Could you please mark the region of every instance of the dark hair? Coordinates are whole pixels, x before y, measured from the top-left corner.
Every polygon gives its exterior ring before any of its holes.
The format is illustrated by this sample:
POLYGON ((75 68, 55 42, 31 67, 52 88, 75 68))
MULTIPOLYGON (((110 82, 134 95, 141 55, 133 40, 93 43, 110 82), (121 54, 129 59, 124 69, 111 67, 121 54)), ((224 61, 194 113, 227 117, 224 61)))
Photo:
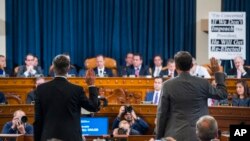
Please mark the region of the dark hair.
MULTIPOLYGON (((237 84, 235 85, 240 84, 244 87, 244 98, 247 98, 249 95, 249 89, 247 81, 246 81, 242 79, 239 80, 235 83, 237 84)), ((237 96, 238 97, 239 97, 238 93, 237 96)))
POLYGON ((175 61, 175 60, 171 58, 167 60, 167 64, 170 63, 174 63, 175 61))
POLYGON ((182 71, 187 71, 191 69, 192 67, 192 57, 190 53, 186 51, 180 51, 176 53, 174 57, 176 68, 182 71))
POLYGON ((161 79, 163 83, 163 78, 161 76, 157 76, 153 78, 155 79, 153 80, 157 79, 161 79))
POLYGON ((154 59, 157 57, 159 57, 162 61, 162 57, 160 55, 156 55, 155 54, 154 59))
POLYGON ((55 74, 60 75, 65 75, 68 71, 68 69, 70 65, 70 60, 64 55, 60 55, 62 54, 58 55, 53 59, 53 63, 55 74))
POLYGON ((139 56, 141 61, 142 60, 143 60, 142 56, 138 53, 134 53, 134 56, 139 56))

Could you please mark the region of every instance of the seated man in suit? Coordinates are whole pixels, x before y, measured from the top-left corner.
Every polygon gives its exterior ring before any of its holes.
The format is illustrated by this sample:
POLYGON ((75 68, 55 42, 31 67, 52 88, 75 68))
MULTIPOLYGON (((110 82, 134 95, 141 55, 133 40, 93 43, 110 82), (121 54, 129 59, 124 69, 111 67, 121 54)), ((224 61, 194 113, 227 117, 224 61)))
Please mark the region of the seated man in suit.
POLYGON ((151 101, 152 103, 157 105, 158 104, 161 92, 161 88, 163 81, 164 80, 160 77, 155 77, 154 82, 154 91, 149 92, 146 94, 145 101, 151 101))
POLYGON ((144 134, 148 130, 149 126, 142 118, 138 117, 132 107, 133 106, 121 106, 119 111, 118 115, 113 122, 112 128, 113 130, 117 128, 118 128, 120 121, 122 121, 122 119, 125 119, 130 125, 131 129, 135 130, 140 134, 144 134))
POLYGON ((125 65, 124 66, 120 66, 119 69, 119 74, 117 75, 122 76, 127 76, 127 69, 133 65, 133 53, 129 52, 130 53, 127 53, 125 60, 125 65))
POLYGON ((97 57, 96 55, 96 60, 97 66, 94 70, 94 71, 96 75, 96 76, 101 77, 112 77, 113 75, 112 70, 107 68, 105 68, 105 64, 104 57, 103 55, 98 55, 97 57))
POLYGON ((6 99, 4 93, 0 92, 0 104, 7 104, 6 101, 6 99))
POLYGON ((250 78, 250 69, 246 67, 244 67, 244 59, 240 56, 238 56, 234 58, 234 64, 235 68, 231 69, 228 73, 228 75, 233 75, 237 77, 235 78, 250 78))
POLYGON ((218 136, 218 127, 217 122, 214 118, 214 117, 207 115, 200 117, 198 121, 196 123, 196 131, 197 137, 198 137, 200 141, 211 141, 212 139, 216 139, 218 136))
MULTIPOLYGON (((68 71, 67 77, 68 75, 68 77, 73 76, 77 76, 78 74, 76 69, 74 65, 73 66, 71 63, 70 68, 68 71)), ((52 64, 52 68, 51 66, 49 75, 53 77, 54 75, 54 70, 53 72, 54 68, 52 64)), ((65 55, 70 61, 70 55, 67 53, 63 53, 63 55, 65 55)))
POLYGON ((155 77, 161 76, 162 78, 163 75, 167 75, 167 71, 166 70, 162 70, 163 66, 162 68, 162 61, 163 63, 161 56, 160 55, 156 55, 154 58, 154 66, 151 70, 152 72, 152 76, 155 77))
POLYGON ((202 66, 198 65, 195 59, 196 58, 192 58, 193 67, 191 68, 190 73, 191 75, 200 77, 205 78, 211 78, 211 77, 206 68, 202 66))
POLYGON ((27 118, 25 112, 21 110, 18 110, 14 112, 12 121, 7 122, 3 127, 2 132, 2 134, 33 134, 33 129, 32 124, 31 126, 28 122, 27 124, 27 118), (26 116, 26 120, 25 118, 26 116))
MULTIPOLYGON (((33 104, 31 103, 35 101, 35 96, 34 91, 36 90, 33 90, 29 92, 26 99, 26 104, 33 104)), ((36 80, 36 89, 38 85, 45 83, 45 79, 42 77, 37 77, 36 80)))
POLYGON ((170 58, 169 60, 168 58, 167 64, 167 68, 169 68, 165 71, 168 72, 166 74, 170 77, 172 78, 177 76, 178 74, 175 68, 175 63, 174 59, 170 58))
POLYGON ((34 66, 34 55, 30 54, 28 54, 25 59, 25 65, 23 65, 18 67, 17 77, 23 77, 21 76, 28 77, 33 77, 37 75, 42 75, 42 71, 41 68, 36 67, 38 66, 34 66))
POLYGON ((0 55, 0 76, 9 76, 10 75, 10 71, 7 69, 6 68, 6 57, 4 55, 0 55))
POLYGON ((150 75, 149 70, 150 69, 146 66, 142 65, 143 61, 143 59, 141 55, 139 54, 134 54, 133 59, 133 66, 131 66, 131 67, 127 69, 127 75, 129 76, 133 75, 132 76, 138 77, 141 76, 145 76, 150 75))

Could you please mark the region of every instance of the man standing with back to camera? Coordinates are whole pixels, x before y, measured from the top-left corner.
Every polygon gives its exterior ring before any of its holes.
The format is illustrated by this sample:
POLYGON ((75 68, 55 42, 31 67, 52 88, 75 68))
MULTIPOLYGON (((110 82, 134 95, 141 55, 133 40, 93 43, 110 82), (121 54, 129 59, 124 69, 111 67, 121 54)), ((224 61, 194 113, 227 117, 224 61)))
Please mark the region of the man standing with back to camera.
POLYGON ((190 75, 190 70, 192 67, 192 57, 189 52, 181 51, 176 54, 174 58, 177 72, 178 72, 179 76, 172 79, 170 79, 163 84, 161 97, 157 112, 157 125, 156 138, 159 139, 163 137, 172 137, 179 141, 198 141, 196 134, 196 122, 200 117, 204 115, 208 115, 208 107, 207 100, 208 98, 219 99, 227 99, 227 91, 224 83, 225 79, 225 74, 219 72, 215 73, 215 79, 217 83, 217 88, 212 87, 209 82, 205 79, 190 75))
POLYGON ((37 141, 58 140, 67 141, 82 141, 82 137, 80 123, 80 111, 81 107, 85 108, 86 110, 94 112, 98 111, 98 93, 97 89, 94 85, 94 74, 93 70, 88 71, 86 77, 86 82, 89 87, 89 100, 86 96, 84 91, 82 87, 75 85, 71 83, 67 80, 67 73, 70 68, 70 62, 68 58, 64 55, 57 55, 53 60, 55 76, 53 80, 38 86, 35 92, 36 96, 35 101, 35 111, 34 134, 34 140, 37 141))

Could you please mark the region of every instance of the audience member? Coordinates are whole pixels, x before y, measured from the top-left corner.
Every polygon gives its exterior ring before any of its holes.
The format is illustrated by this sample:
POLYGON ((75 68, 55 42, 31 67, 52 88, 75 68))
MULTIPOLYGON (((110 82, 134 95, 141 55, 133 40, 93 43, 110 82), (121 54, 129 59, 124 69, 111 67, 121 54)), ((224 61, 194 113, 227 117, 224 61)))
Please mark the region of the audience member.
POLYGON ((174 59, 168 59, 167 64, 167 68, 166 72, 168 72, 165 74, 172 78, 177 76, 178 74, 176 70, 175 62, 174 59))
POLYGON ((195 59, 196 58, 192 58, 193 67, 191 68, 190 73, 191 75, 200 77, 205 78, 211 78, 211 77, 206 68, 202 66, 198 65, 195 59))
MULTIPOLYGON (((67 76, 69 77, 73 76, 77 76, 78 75, 77 70, 74 65, 70 64, 70 68, 68 70, 67 76)), ((56 75, 54 73, 54 68, 53 63, 50 69, 49 75, 52 76, 56 75)), ((63 55, 65 55, 70 61, 70 55, 67 53, 63 53, 63 55)))
POLYGON ((119 67, 119 72, 118 70, 119 74, 117 75, 122 76, 127 76, 127 69, 131 67, 133 64, 133 53, 129 52, 130 53, 127 53, 125 60, 125 64, 124 65, 119 67))
POLYGON ((41 68, 36 67, 38 66, 34 66, 34 55, 30 54, 28 54, 25 59, 25 65, 19 66, 18 69, 17 76, 20 77, 24 76, 25 77, 33 77, 37 75, 42 75, 42 72, 41 68))
POLYGON ((250 78, 250 69, 246 67, 244 67, 244 59, 240 56, 238 56, 234 58, 234 64, 235 68, 231 69, 228 73, 228 75, 233 75, 237 77, 235 78, 250 78))
POLYGON ((163 81, 164 80, 160 77, 155 77, 154 82, 154 91, 149 92, 146 94, 145 101, 150 101, 154 104, 158 105, 159 99, 160 99, 161 89, 163 81))
POLYGON ((143 61, 143 59, 141 55, 139 54, 134 54, 133 59, 133 66, 129 67, 127 70, 127 75, 130 76, 136 76, 134 77, 145 76, 150 75, 149 70, 150 69, 146 66, 142 65, 143 61))
POLYGON ((78 141, 82 140, 82 136, 80 124, 80 115, 81 107, 91 112, 95 112, 99 110, 98 89, 94 85, 95 78, 93 70, 88 70, 86 77, 86 82, 89 87, 89 97, 88 99, 82 87, 71 83, 67 79, 67 73, 70 66, 70 61, 68 57, 64 55, 57 55, 53 60, 54 69, 55 75, 54 79, 46 83, 39 85, 35 91, 36 98, 35 99, 35 107, 34 138, 35 141, 43 141, 53 139, 59 139, 65 141, 78 141))
POLYGON ((7 122, 3 127, 2 132, 2 134, 33 134, 33 127, 28 123, 27 122, 28 119, 27 118, 25 112, 21 110, 18 110, 14 112, 12 121, 7 122))
POLYGON ((0 104, 6 104, 7 103, 4 93, 0 92, 0 104))
POLYGON ((128 121, 124 120, 123 120, 119 122, 119 127, 114 129, 113 131, 113 135, 115 136, 120 135, 137 135, 141 134, 137 131, 131 128, 131 127, 128 121))
MULTIPOLYGON (((35 96, 34 91, 36 90, 33 90, 29 92, 26 99, 26 104, 30 104, 34 103, 35 100, 35 96)), ((36 80, 36 85, 35 83, 36 87, 36 89, 38 85, 45 83, 45 79, 41 77, 37 77, 36 80)))
POLYGON ((159 105, 157 111, 157 133, 156 135, 157 139, 161 139, 162 137, 166 137, 170 136, 174 138, 178 141, 198 141, 195 132, 195 124, 199 117, 203 115, 207 115, 208 111, 207 98, 220 99, 227 99, 227 92, 225 84, 225 77, 224 73, 218 72, 214 75, 217 83, 217 88, 215 88, 205 79, 193 76, 190 75, 190 70, 192 67, 192 57, 190 53, 185 51, 181 51, 176 54, 174 58, 176 66, 176 69, 179 75, 176 78, 167 80, 162 87, 162 92, 159 105))
POLYGON ((250 105, 249 91, 249 87, 248 86, 247 81, 243 80, 238 80, 236 84, 236 97, 235 95, 232 99, 232 105, 235 106, 240 106, 249 107, 250 105))
POLYGON ((162 59, 160 55, 156 55, 154 58, 154 66, 151 70, 153 78, 154 77, 158 77, 159 76, 163 77, 164 75, 168 75, 166 70, 163 70, 163 68, 162 63, 163 63, 162 59))
POLYGON ((145 134, 149 127, 147 123, 141 118, 137 116, 135 112, 131 106, 121 106, 119 111, 118 115, 113 122, 112 129, 118 128, 118 126, 122 118, 123 118, 129 123, 131 128, 139 132, 139 134, 145 134))
POLYGON ((112 77, 113 75, 112 70, 105 67, 105 62, 104 57, 103 55, 99 55, 97 56, 96 57, 96 61, 97 65, 96 63, 97 67, 95 69, 94 67, 94 71, 96 75, 96 76, 101 77, 112 77))
POLYGON ((0 76, 7 76, 11 75, 10 71, 6 68, 6 57, 4 55, 0 55, 0 76))
POLYGON ((214 118, 214 117, 207 115, 200 117, 196 123, 196 134, 200 141, 212 141, 210 140, 214 139, 218 138, 218 127, 217 122, 214 118))

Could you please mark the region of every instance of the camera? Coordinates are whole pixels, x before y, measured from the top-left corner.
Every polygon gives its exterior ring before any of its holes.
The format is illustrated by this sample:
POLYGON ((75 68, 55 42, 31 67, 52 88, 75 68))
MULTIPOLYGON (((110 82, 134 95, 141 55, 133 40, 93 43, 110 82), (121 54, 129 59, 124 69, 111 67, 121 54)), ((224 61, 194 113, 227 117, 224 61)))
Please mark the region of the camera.
POLYGON ((133 109, 132 106, 128 105, 130 106, 125 106, 125 113, 131 113, 133 109))
POLYGON ((108 105, 108 101, 105 97, 101 96, 98 96, 98 102, 99 104, 98 103, 99 107, 101 106, 102 107, 107 107, 108 105))
POLYGON ((22 124, 24 124, 28 121, 28 117, 26 116, 22 116, 20 121, 21 121, 22 124))
POLYGON ((118 134, 119 135, 126 135, 127 134, 127 130, 123 128, 118 128, 118 132, 117 130, 118 134))

